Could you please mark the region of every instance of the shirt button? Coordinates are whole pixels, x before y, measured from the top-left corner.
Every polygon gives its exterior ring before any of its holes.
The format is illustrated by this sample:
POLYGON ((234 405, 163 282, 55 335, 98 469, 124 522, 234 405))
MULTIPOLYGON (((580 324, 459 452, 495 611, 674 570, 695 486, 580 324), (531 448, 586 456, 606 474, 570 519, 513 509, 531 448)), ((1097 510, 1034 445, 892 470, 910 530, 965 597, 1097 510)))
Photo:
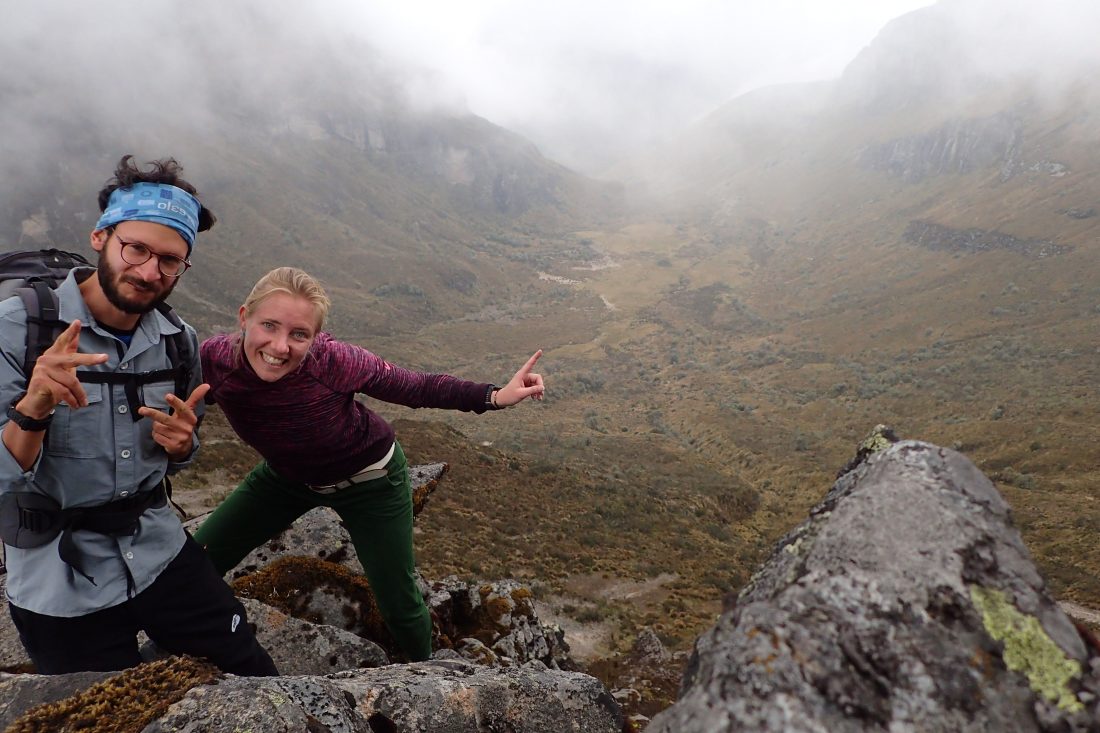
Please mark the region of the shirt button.
POLYGON ((126 405, 122 405, 118 407, 118 412, 121 414, 126 414, 128 410, 127 406, 126 405))
POLYGON ((126 362, 122 362, 124 363, 120 364, 120 369, 124 370, 128 369, 130 363, 126 362))
POLYGON ((123 459, 128 459, 131 455, 131 451, 128 449, 123 449, 120 454, 123 459))
POLYGON ((134 554, 131 552, 126 552, 125 555, 126 559, 131 560, 134 558, 134 554))
POLYGON ((129 492, 125 490, 124 490, 120 492, 120 496, 125 497, 129 495, 129 492))

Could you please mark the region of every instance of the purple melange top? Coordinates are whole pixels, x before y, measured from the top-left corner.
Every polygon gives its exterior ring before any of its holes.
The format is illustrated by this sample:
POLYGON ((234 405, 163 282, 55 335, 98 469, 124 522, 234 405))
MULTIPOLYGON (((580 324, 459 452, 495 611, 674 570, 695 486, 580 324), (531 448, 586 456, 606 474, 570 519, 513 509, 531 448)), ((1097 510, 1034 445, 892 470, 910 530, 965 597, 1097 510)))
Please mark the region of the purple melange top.
POLYGON ((385 420, 354 399, 356 393, 410 407, 429 407, 484 412, 488 384, 462 380, 446 374, 427 374, 394 366, 366 349, 342 342, 323 332, 318 334, 299 370, 272 383, 261 380, 244 358, 237 358, 237 335, 218 335, 203 342, 200 348, 203 380, 211 385, 205 401, 219 405, 237 434, 264 457, 274 469, 288 479, 320 486, 338 482, 385 456, 394 439, 394 430, 385 420))

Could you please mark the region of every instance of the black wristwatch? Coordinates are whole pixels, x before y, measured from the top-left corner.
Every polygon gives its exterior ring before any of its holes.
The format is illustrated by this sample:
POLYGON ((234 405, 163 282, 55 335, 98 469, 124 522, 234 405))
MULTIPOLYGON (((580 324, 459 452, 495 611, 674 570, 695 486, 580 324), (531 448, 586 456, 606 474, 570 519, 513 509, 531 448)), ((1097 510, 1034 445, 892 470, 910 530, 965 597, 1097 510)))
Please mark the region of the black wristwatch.
POLYGON ((26 396, 26 392, 16 396, 7 409, 7 417, 16 424, 23 430, 29 432, 38 432, 46 430, 52 421, 53 410, 44 419, 37 419, 23 414, 18 411, 16 405, 26 396))
POLYGON ((494 404, 493 399, 492 399, 495 392, 499 391, 501 388, 493 384, 489 384, 486 391, 485 402, 485 410, 500 410, 505 407, 494 404))

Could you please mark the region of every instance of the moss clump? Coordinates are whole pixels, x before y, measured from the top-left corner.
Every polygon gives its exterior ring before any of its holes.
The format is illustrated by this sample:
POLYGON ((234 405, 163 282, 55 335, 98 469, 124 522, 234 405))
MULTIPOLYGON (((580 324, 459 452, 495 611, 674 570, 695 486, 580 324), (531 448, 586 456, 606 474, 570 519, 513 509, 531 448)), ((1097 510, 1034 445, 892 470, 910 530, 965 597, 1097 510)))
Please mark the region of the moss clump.
POLYGON ((1022 613, 999 590, 970 586, 971 600, 982 616, 983 624, 988 634, 1004 646, 1003 659, 1007 668, 1025 675, 1032 690, 1070 713, 1083 710, 1083 706, 1069 686, 1070 681, 1081 674, 1081 666, 1078 661, 1068 658, 1044 630, 1036 618, 1022 613))
POLYGON ((70 730, 85 733, 138 733, 180 699, 193 687, 212 683, 223 676, 216 667, 189 657, 171 657, 129 669, 70 698, 30 709, 8 727, 4 733, 47 733, 70 730))
POLYGON ((495 595, 485 600, 483 605, 489 622, 493 625, 507 629, 511 623, 511 615, 516 607, 516 603, 509 597, 495 595))
POLYGON ((374 594, 366 577, 342 566, 311 557, 290 556, 279 559, 257 572, 234 580, 231 586, 238 595, 260 601, 277 609, 290 616, 314 623, 334 624, 334 619, 322 619, 317 612, 311 609, 311 601, 315 592, 325 592, 348 601, 343 608, 344 628, 381 646, 393 660, 405 658, 381 616, 374 594))

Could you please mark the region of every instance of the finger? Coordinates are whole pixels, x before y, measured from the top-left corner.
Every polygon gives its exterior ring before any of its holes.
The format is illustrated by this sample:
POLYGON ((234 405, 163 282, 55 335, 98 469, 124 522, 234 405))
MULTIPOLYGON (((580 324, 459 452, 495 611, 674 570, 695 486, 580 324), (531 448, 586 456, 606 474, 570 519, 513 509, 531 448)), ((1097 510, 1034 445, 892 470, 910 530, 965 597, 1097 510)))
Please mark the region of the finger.
POLYGON ((63 402, 72 409, 78 409, 82 406, 81 401, 81 396, 66 388, 63 387, 57 391, 58 403, 63 402))
POLYGON ((541 375, 536 373, 532 373, 527 375, 527 379, 525 381, 525 386, 529 387, 534 386, 543 386, 543 379, 541 375))
POLYGON ((540 385, 541 386, 526 387, 521 389, 520 393, 523 398, 535 396, 533 397, 539 398, 543 395, 545 390, 544 387, 540 385))
POLYGON ((87 395, 82 385, 73 373, 65 372, 54 372, 48 377, 54 384, 50 389, 51 393, 58 395, 59 401, 63 400, 72 408, 78 409, 87 405, 87 395))
POLYGON ((534 353, 520 369, 516 374, 526 375, 537 362, 543 353, 541 348, 534 353))
POLYGON ((146 406, 138 408, 139 415, 152 419, 154 422, 167 425, 173 418, 165 412, 157 409, 146 406))
POLYGON ((193 411, 196 406, 203 400, 210 387, 206 382, 196 387, 186 401, 186 406, 193 411))
POLYGON ((193 407, 190 402, 186 402, 173 393, 169 393, 164 397, 173 410, 172 414, 176 417, 184 420, 189 425, 195 425, 198 421, 193 407))
POLYGON ((108 355, 104 353, 92 354, 74 353, 64 357, 59 361, 59 365, 64 368, 74 368, 78 366, 85 366, 105 363, 108 359, 108 355))
POLYGON ((71 322, 67 328, 61 332, 47 351, 58 350, 68 350, 75 351, 75 344, 79 344, 79 335, 81 328, 81 324, 78 319, 71 322))

